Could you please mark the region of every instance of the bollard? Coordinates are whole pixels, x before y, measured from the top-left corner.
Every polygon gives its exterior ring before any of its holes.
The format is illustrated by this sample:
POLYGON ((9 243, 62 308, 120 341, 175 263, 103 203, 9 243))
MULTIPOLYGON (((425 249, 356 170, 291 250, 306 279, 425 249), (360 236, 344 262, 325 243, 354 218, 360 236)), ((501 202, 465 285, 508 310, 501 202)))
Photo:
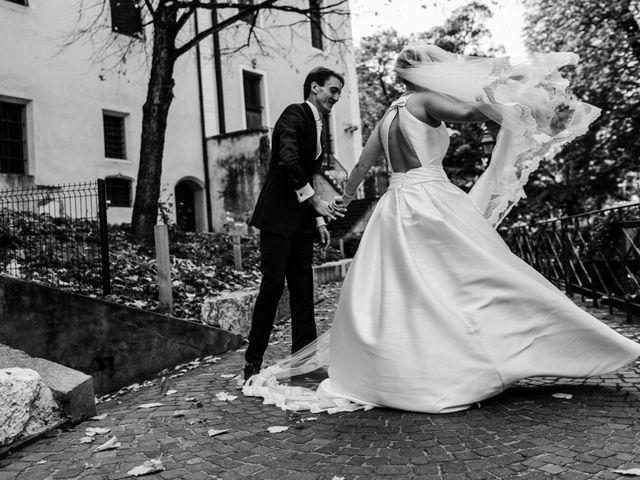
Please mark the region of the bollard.
POLYGON ((170 264, 169 244, 168 229, 166 224, 158 224, 154 226, 154 231, 157 266, 157 271, 159 291, 159 303, 162 310, 172 314, 173 312, 172 286, 170 264))
POLYGON ((241 241, 241 237, 237 234, 232 235, 233 243, 234 266, 236 270, 240 271, 243 270, 242 262, 241 241))

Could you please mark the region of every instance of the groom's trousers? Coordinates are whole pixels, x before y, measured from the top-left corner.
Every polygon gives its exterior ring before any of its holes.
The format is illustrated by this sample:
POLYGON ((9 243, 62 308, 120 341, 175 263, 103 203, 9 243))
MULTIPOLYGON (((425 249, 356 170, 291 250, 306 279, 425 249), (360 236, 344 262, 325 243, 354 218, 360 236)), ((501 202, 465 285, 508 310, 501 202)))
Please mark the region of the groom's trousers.
POLYGON ((313 257, 313 230, 301 228, 290 238, 262 230, 260 234, 261 273, 262 277, 260 288, 254 307, 248 347, 244 357, 248 363, 260 366, 273 328, 277 307, 284 290, 285 278, 289 291, 290 299, 292 334, 292 354, 316 339, 317 335, 314 317, 312 261, 313 257))

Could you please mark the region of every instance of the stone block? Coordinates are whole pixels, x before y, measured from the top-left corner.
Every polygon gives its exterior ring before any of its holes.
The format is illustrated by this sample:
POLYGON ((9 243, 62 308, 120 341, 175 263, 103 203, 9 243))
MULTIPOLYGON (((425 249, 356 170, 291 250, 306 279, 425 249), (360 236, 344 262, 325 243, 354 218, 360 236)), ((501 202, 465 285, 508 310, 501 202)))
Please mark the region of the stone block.
MULTIPOLYGON (((233 333, 247 337, 251 326, 251 320, 254 304, 258 293, 258 289, 245 289, 236 291, 224 293, 214 298, 205 299, 201 308, 201 321, 207 325, 216 326, 233 333)), ((276 311, 276 322, 290 317, 289 294, 288 290, 286 286, 276 311)))
POLYGON ((237 291, 224 293, 217 297, 204 300, 201 309, 201 320, 206 324, 213 326, 218 326, 233 333, 244 335, 249 331, 253 306, 257 293, 257 289, 245 289, 237 291))
POLYGON ((0 446, 6 446, 24 437, 35 435, 44 431, 58 422, 60 418, 59 412, 60 408, 55 402, 51 389, 45 385, 40 375, 32 369, 20 368, 2 368, 0 372, 0 446))
POLYGON ((38 373, 45 385, 50 388, 56 401, 60 404, 63 414, 75 423, 92 416, 96 413, 94 390, 92 377, 81 372, 41 358, 34 358, 19 350, 14 349, 4 345, 0 345, 0 368, 20 368, 33 370, 38 373))
POLYGON ((314 279, 316 286, 334 281, 340 281, 344 279, 351 264, 353 259, 349 258, 331 262, 327 262, 321 265, 314 267, 314 279))

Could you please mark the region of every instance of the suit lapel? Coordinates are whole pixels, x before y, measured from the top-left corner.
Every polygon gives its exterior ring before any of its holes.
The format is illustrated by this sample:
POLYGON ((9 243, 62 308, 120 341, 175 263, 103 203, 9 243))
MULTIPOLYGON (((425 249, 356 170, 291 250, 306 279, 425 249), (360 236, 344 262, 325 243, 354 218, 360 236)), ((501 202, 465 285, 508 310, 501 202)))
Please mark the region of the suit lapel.
POLYGON ((312 144, 316 146, 317 138, 317 134, 315 120, 313 113, 310 106, 306 102, 302 102, 302 106, 305 113, 307 123, 310 127, 311 137, 310 135, 309 140, 312 140, 312 144))
MULTIPOLYGON (((314 171, 318 169, 322 163, 323 157, 324 157, 323 153, 323 146, 321 143, 321 152, 318 158, 316 160, 315 156, 317 141, 317 132, 315 118, 312 110, 310 106, 305 102, 302 105, 306 115, 307 121, 309 122, 311 134, 309 138, 310 144, 314 146, 313 151, 312 164, 313 162, 314 171)), ((323 123, 323 130, 325 128, 323 123)))

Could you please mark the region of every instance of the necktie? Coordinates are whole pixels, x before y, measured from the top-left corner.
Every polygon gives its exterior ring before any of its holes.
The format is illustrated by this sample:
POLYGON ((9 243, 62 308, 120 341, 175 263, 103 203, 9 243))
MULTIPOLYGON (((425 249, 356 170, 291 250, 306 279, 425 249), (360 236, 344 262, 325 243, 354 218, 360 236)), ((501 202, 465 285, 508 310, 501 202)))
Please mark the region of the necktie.
POLYGON ((316 159, 320 156, 322 148, 321 143, 322 122, 322 121, 323 120, 320 119, 316 120, 317 135, 316 154, 316 159))

